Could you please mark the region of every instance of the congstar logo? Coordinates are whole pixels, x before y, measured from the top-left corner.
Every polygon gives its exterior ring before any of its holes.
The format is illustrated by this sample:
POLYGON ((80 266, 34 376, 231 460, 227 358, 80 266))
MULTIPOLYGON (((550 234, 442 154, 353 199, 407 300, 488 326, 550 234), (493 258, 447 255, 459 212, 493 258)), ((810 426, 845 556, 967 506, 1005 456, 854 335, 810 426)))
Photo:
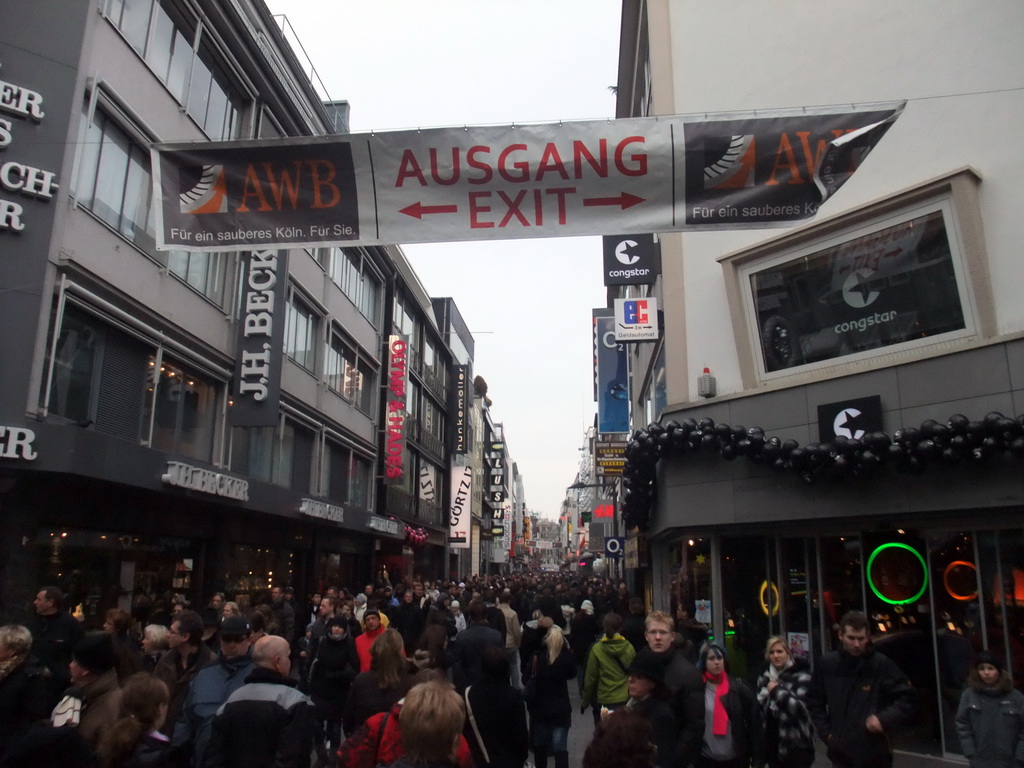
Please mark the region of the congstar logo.
POLYGON ((632 265, 639 261, 640 257, 636 251, 638 244, 636 241, 627 239, 621 242, 616 246, 614 254, 617 261, 624 265, 632 265))

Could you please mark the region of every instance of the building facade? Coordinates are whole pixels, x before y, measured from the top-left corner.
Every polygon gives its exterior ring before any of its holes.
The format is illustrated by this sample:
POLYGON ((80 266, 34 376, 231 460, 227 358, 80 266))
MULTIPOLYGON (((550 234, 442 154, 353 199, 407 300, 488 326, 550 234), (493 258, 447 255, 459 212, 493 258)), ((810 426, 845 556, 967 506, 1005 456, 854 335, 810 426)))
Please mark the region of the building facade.
MULTIPOLYGON (((652 566, 648 583, 656 603, 704 622, 729 648, 733 672, 750 678, 760 670, 765 638, 780 632, 811 658, 836 646, 834 623, 846 609, 868 613, 875 645, 898 661, 921 693, 921 716, 893 739, 895 748, 920 757, 960 754, 952 719, 974 653, 988 647, 1008 664, 1018 687, 1024 686, 1024 472, 1024 418, 1024 308, 1015 296, 1024 276, 1017 254, 1022 237, 1020 175, 1024 159, 1013 130, 1024 113, 1024 96, 1015 80, 1024 52, 1010 30, 1021 28, 1022 8, 1000 4, 969 10, 954 2, 866 3, 822 15, 813 2, 774 7, 752 2, 734 2, 727 48, 717 34, 728 13, 722 5, 659 1, 624 3, 617 111, 620 117, 665 114, 730 114, 907 101, 903 113, 846 185, 807 224, 791 229, 661 234, 662 276, 651 290, 665 312, 663 337, 632 352, 634 440, 627 452, 626 517, 646 530, 652 566)), ((775 171, 786 165, 785 184, 812 170, 823 137, 798 129, 778 141, 775 171)), ((735 184, 769 184, 773 169, 757 169, 735 184)))
POLYGON ((345 130, 345 105, 331 102, 313 84, 268 11, 259 0, 208 2, 73 0, 56 15, 44 4, 14 0, 0 7, 0 52, 5 94, 0 107, 0 142, 5 167, 0 202, 0 311, 5 330, 0 350, 0 615, 16 616, 41 584, 59 584, 88 624, 99 626, 106 608, 124 607, 146 622, 179 597, 198 607, 216 590, 245 606, 263 598, 273 585, 292 585, 300 595, 332 585, 361 586, 376 576, 445 575, 451 354, 424 290, 398 247, 330 248, 238 253, 156 251, 149 160, 150 143, 328 135, 345 130), (403 423, 391 423, 391 373, 401 366, 403 423), (248 351, 244 344, 257 328, 267 337, 267 346, 248 351))

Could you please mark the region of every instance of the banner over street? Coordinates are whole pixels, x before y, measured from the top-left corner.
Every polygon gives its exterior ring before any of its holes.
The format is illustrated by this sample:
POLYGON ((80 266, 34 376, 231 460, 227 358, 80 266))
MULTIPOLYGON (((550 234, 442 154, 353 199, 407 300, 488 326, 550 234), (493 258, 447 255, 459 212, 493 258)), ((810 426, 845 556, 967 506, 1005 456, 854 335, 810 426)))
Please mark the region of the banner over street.
POLYGON ((852 174, 902 111, 903 104, 884 104, 856 110, 783 111, 745 115, 663 117, 516 126, 447 128, 262 141, 162 144, 152 149, 158 248, 193 251, 413 243, 782 226, 808 219, 852 174))

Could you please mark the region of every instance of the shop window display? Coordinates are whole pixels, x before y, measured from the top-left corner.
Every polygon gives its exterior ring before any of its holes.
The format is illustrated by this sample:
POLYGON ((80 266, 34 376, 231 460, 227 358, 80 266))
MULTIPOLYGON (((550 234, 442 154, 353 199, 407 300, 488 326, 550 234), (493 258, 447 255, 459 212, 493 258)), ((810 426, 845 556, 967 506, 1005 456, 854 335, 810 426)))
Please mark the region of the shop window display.
POLYGON ((101 629, 106 610, 117 608, 129 611, 138 624, 167 623, 175 601, 194 605, 197 594, 194 583, 194 569, 200 545, 193 540, 163 536, 144 536, 112 531, 51 528, 40 532, 37 542, 43 567, 38 582, 59 585, 68 596, 69 608, 90 629, 101 629))

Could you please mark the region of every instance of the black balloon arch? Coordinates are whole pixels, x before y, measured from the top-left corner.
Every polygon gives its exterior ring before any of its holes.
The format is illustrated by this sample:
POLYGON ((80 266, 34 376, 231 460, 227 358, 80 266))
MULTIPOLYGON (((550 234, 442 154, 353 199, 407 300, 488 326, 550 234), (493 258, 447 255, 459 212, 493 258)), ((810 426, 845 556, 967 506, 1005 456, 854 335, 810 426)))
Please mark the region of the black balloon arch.
POLYGON ((625 449, 622 512, 623 520, 629 528, 647 529, 655 496, 656 465, 660 459, 698 453, 716 453, 729 462, 740 456, 780 473, 794 473, 809 485, 822 478, 838 480, 854 477, 868 477, 886 465, 906 474, 921 475, 930 465, 951 466, 963 462, 982 463, 995 455, 1008 452, 1018 459, 1024 458, 1024 414, 1011 419, 998 412, 990 412, 981 421, 973 421, 961 414, 954 414, 945 424, 929 418, 917 428, 902 428, 890 436, 883 432, 868 433, 859 439, 840 437, 829 443, 815 442, 802 446, 795 440, 766 435, 762 428, 716 423, 712 418, 672 420, 664 424, 654 423, 634 432, 625 449))

